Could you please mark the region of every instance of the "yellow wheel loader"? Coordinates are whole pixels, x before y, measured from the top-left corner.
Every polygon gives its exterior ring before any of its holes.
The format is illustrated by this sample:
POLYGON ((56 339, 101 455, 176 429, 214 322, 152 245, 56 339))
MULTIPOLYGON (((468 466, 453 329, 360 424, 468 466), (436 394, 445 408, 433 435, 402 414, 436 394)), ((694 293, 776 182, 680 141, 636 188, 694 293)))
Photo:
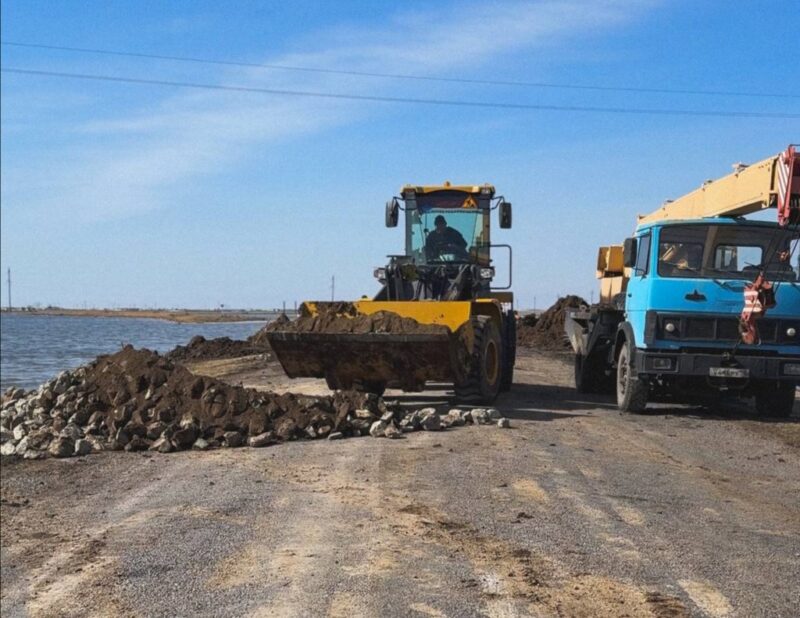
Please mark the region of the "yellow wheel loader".
POLYGON ((428 382, 451 383, 459 400, 488 403, 512 385, 516 346, 516 326, 511 287, 511 246, 492 244, 490 234, 491 213, 498 211, 500 228, 511 228, 511 204, 496 196, 493 185, 453 186, 448 182, 435 186, 403 186, 400 195, 386 203, 386 227, 397 227, 401 211, 405 213, 405 254, 389 256, 389 264, 374 271, 382 287, 372 300, 366 297, 352 303, 303 302, 299 319, 334 313, 343 318, 381 315, 386 312, 416 321, 421 327, 400 332, 373 327, 362 333, 355 320, 352 327, 333 332, 298 332, 288 326, 271 331, 267 338, 288 377, 324 377, 331 389, 354 388, 380 394, 388 387, 420 392, 428 382), (491 250, 499 248, 509 252, 508 284, 500 288, 491 286, 495 274, 491 250))

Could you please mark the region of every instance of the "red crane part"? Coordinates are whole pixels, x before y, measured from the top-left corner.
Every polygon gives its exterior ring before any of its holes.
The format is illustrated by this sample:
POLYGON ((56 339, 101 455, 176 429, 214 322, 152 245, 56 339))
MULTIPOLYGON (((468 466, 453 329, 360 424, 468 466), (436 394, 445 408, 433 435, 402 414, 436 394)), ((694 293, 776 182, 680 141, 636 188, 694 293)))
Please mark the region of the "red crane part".
MULTIPOLYGON (((776 173, 777 177, 777 198, 778 222, 781 227, 787 227, 791 225, 800 225, 800 161, 794 145, 790 146, 778 156, 776 173)), ((753 282, 746 284, 744 292, 744 307, 740 317, 740 330, 742 342, 746 344, 757 344, 760 340, 758 332, 757 321, 766 314, 767 310, 776 306, 775 291, 772 283, 767 280, 763 268, 753 282)), ((764 256, 762 261, 765 265, 771 260, 771 256, 764 256)), ((780 260, 788 259, 788 255, 781 254, 780 260)))

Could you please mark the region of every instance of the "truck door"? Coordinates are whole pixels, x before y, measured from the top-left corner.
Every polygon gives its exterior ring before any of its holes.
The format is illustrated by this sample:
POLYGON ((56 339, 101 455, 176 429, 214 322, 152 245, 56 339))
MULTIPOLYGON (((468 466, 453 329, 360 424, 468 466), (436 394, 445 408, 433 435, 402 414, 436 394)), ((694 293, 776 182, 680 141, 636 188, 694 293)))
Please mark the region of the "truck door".
POLYGON ((625 303, 626 316, 633 329, 637 347, 645 347, 644 338, 646 312, 649 308, 650 302, 650 287, 652 234, 649 229, 637 238, 636 260, 627 287, 625 303))

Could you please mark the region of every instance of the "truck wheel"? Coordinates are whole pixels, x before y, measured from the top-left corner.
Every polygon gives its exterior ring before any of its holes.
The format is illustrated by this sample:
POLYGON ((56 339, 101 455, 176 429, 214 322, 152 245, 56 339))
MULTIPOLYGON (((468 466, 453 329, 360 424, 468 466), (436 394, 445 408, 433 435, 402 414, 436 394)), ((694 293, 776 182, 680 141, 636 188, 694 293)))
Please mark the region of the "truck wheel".
POLYGON ((624 412, 633 413, 640 413, 645 410, 649 391, 648 385, 636 376, 631 365, 631 355, 630 344, 626 342, 621 349, 617 361, 617 381, 616 388, 618 409, 624 412))
POLYGON ((466 379, 463 383, 455 385, 455 395, 460 400, 487 404, 492 402, 498 395, 502 381, 503 368, 503 349, 501 336, 496 323, 486 316, 478 316, 473 322, 474 334, 473 352, 471 356, 471 365, 466 379))
POLYGON ((592 370, 592 363, 579 352, 575 356, 574 370, 575 386, 577 392, 586 394, 595 393, 597 389, 596 388, 594 372, 592 370))
POLYGON ((787 418, 791 416, 795 397, 795 385, 791 383, 774 381, 762 384, 758 390, 755 397, 756 407, 759 414, 766 417, 787 418))

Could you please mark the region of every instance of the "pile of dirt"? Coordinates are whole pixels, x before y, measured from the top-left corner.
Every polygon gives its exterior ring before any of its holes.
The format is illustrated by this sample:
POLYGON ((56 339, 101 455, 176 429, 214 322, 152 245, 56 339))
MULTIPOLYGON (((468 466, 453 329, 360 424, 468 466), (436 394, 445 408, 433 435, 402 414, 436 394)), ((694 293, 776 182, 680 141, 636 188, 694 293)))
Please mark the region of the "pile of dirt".
POLYGON ((433 324, 422 324, 412 318, 404 317, 392 312, 380 311, 369 315, 361 314, 352 303, 342 303, 329 304, 321 307, 316 315, 302 315, 294 321, 272 322, 265 327, 266 332, 278 330, 292 332, 337 333, 352 333, 356 334, 377 333, 416 334, 449 334, 449 330, 446 326, 433 324))
POLYGON ((281 313, 274 320, 270 322, 254 334, 248 337, 247 341, 252 345, 264 347, 269 349, 269 343, 267 337, 268 332, 279 329, 284 325, 291 321, 285 313, 281 313))
POLYGON ((163 452, 191 448, 202 449, 219 446, 238 446, 246 442, 252 446, 264 446, 271 443, 301 438, 323 438, 335 432, 342 436, 367 434, 373 422, 390 413, 382 400, 374 395, 343 390, 327 397, 316 397, 269 393, 226 384, 212 378, 195 375, 184 367, 152 351, 127 346, 115 354, 100 357, 90 364, 71 372, 65 372, 33 392, 11 389, 4 395, 0 416, 2 454, 38 458, 49 455, 62 457, 102 450, 156 450, 163 452))
POLYGON ((228 337, 224 337, 208 340, 199 335, 192 338, 186 346, 178 346, 166 354, 166 358, 174 362, 181 363, 204 360, 236 358, 253 355, 270 355, 271 350, 266 340, 257 343, 252 340, 254 336, 245 341, 232 339, 228 337))
POLYGON ((564 330, 564 324, 567 311, 572 308, 576 308, 587 305, 586 301, 578 296, 571 295, 557 299, 556 303, 536 318, 532 320, 524 318, 519 321, 517 327, 517 341, 519 346, 532 347, 547 350, 567 350, 571 347, 564 330))

